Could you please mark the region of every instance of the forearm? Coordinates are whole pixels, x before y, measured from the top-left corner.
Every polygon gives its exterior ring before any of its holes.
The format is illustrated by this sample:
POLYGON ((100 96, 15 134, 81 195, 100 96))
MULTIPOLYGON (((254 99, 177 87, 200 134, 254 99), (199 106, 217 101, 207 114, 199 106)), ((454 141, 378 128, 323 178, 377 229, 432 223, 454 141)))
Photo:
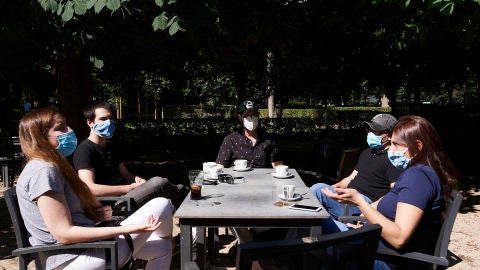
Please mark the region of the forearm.
POLYGON ((89 185, 89 187, 92 192, 94 196, 118 196, 123 195, 127 193, 132 189, 131 185, 111 185, 91 184, 93 185, 89 185))
POLYGON ((400 227, 395 223, 376 210, 376 204, 372 205, 368 203, 368 202, 364 200, 357 206, 361 211, 363 216, 367 219, 369 223, 374 224, 379 224, 382 228, 381 237, 389 243, 395 248, 400 248, 403 244, 403 240, 402 240, 400 227))
POLYGON ((340 181, 333 185, 335 187, 343 188, 347 188, 351 181, 354 179, 358 172, 355 169, 351 174, 340 181))
POLYGON ((56 234, 57 240, 58 241, 63 244, 70 244, 74 243, 95 241, 107 239, 118 235, 130 233, 134 230, 129 230, 130 226, 106 227, 90 227, 72 226, 65 230, 60 233, 56 234))

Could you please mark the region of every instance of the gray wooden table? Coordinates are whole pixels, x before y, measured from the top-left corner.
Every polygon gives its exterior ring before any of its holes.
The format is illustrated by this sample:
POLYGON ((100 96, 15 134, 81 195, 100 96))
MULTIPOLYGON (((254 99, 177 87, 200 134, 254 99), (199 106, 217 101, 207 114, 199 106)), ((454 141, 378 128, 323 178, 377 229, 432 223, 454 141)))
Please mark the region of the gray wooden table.
POLYGON ((286 206, 278 206, 274 204, 281 201, 278 195, 282 193, 282 184, 292 184, 296 186, 295 193, 301 194, 302 198, 292 203, 297 203, 317 206, 321 205, 302 180, 294 168, 289 170, 292 174, 292 178, 279 179, 272 176, 274 169, 254 169, 250 171, 242 172, 235 171, 227 167, 223 172, 235 176, 241 176, 245 177, 245 183, 233 184, 221 183, 217 185, 204 185, 202 189, 202 200, 191 200, 189 194, 174 215, 179 219, 181 235, 180 251, 182 270, 185 264, 192 259, 192 239, 191 230, 192 226, 196 226, 204 232, 204 227, 302 227, 321 226, 322 219, 331 216, 323 209, 318 212, 299 211, 290 209, 286 206))

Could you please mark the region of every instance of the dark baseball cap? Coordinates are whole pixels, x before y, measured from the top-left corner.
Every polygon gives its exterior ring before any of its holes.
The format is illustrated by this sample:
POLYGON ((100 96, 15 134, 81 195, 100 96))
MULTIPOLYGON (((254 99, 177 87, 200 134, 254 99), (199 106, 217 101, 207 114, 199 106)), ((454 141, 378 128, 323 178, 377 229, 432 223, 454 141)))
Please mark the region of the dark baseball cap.
POLYGON ((372 118, 371 121, 366 121, 362 122, 362 126, 368 127, 370 129, 374 131, 384 131, 391 132, 393 128, 397 122, 397 119, 393 116, 389 114, 378 114, 372 118))
POLYGON ((238 108, 238 113, 242 114, 242 113, 250 111, 254 111, 258 112, 258 110, 255 105, 253 101, 249 100, 246 100, 240 104, 238 108))

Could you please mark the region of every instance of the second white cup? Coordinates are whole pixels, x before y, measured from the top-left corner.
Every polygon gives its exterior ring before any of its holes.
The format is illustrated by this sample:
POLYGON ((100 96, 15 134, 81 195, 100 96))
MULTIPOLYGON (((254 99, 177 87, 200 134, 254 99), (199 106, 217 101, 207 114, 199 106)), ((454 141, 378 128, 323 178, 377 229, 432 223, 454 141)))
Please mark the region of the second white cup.
POLYGON ((289 167, 286 165, 278 165, 275 167, 275 171, 277 175, 278 176, 287 176, 288 171, 289 167))
POLYGON ((214 168, 216 168, 216 163, 214 162, 204 162, 202 165, 202 169, 205 173, 209 174, 211 169, 214 168))
POLYGON ((244 159, 238 159, 234 161, 234 168, 237 169, 246 169, 248 164, 248 161, 244 159))
POLYGON ((290 184, 286 184, 282 186, 283 190, 283 195, 285 199, 290 199, 294 198, 295 190, 295 186, 290 184))
POLYGON ((212 167, 211 169, 210 167, 209 173, 209 177, 213 179, 217 179, 218 178, 218 174, 220 174, 224 171, 220 168, 216 167, 212 167))

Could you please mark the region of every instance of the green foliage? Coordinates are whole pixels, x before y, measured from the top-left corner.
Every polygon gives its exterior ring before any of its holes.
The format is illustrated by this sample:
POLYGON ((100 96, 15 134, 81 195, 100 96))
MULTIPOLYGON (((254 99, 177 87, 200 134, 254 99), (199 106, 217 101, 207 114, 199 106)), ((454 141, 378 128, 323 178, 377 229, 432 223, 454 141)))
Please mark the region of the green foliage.
MULTIPOLYGON (((285 109, 281 110, 281 117, 285 119, 286 118, 294 118, 301 119, 305 118, 314 119, 323 119, 336 118, 338 114, 342 114, 344 112, 358 111, 359 112, 373 112, 377 113, 382 112, 392 112, 390 107, 385 108, 377 107, 333 107, 331 108, 327 108, 305 109, 285 109)), ((264 118, 268 117, 268 109, 259 109, 260 117, 264 118)))
MULTIPOLYGON (((122 8, 127 9, 123 4, 130 1, 128 0, 37 0, 44 10, 59 15, 64 22, 70 22, 76 15, 81 16, 86 14, 88 10, 93 9, 96 14, 100 13, 105 8, 113 12, 114 12, 122 8)), ((164 30, 168 29, 169 35, 173 35, 180 31, 182 32, 186 30, 181 25, 182 21, 178 15, 174 14, 170 15, 164 10, 160 15, 156 16, 152 23, 153 30, 164 30)), ((161 0, 155 0, 156 5, 161 8, 165 8, 165 6, 172 5, 176 4, 176 0, 169 0, 165 5, 165 1, 161 0)))
MULTIPOLYGON (((260 124, 262 129, 268 133, 279 135, 296 135, 317 134, 322 133, 328 130, 347 130, 360 128, 361 122, 371 119, 374 115, 378 113, 378 110, 365 108, 361 110, 349 109, 351 110, 326 110, 322 115, 309 117, 302 117, 280 118, 274 119, 260 118, 260 124)), ((208 113, 204 112, 203 114, 205 118, 195 118, 169 119, 162 122, 129 121, 123 120, 122 124, 124 128, 125 138, 129 140, 134 140, 139 139, 143 140, 156 139, 157 136, 174 136, 207 135, 213 136, 220 135, 224 135, 238 128, 239 124, 236 119, 230 118, 217 118, 207 117, 208 113)), ((307 115, 310 110, 298 109, 297 115, 307 115)), ((196 116, 202 115, 198 110, 196 116)))
POLYGON ((437 7, 439 8, 440 12, 446 12, 450 14, 452 14, 454 10, 455 6, 455 1, 457 0, 433 0, 432 5, 432 6, 437 7))

